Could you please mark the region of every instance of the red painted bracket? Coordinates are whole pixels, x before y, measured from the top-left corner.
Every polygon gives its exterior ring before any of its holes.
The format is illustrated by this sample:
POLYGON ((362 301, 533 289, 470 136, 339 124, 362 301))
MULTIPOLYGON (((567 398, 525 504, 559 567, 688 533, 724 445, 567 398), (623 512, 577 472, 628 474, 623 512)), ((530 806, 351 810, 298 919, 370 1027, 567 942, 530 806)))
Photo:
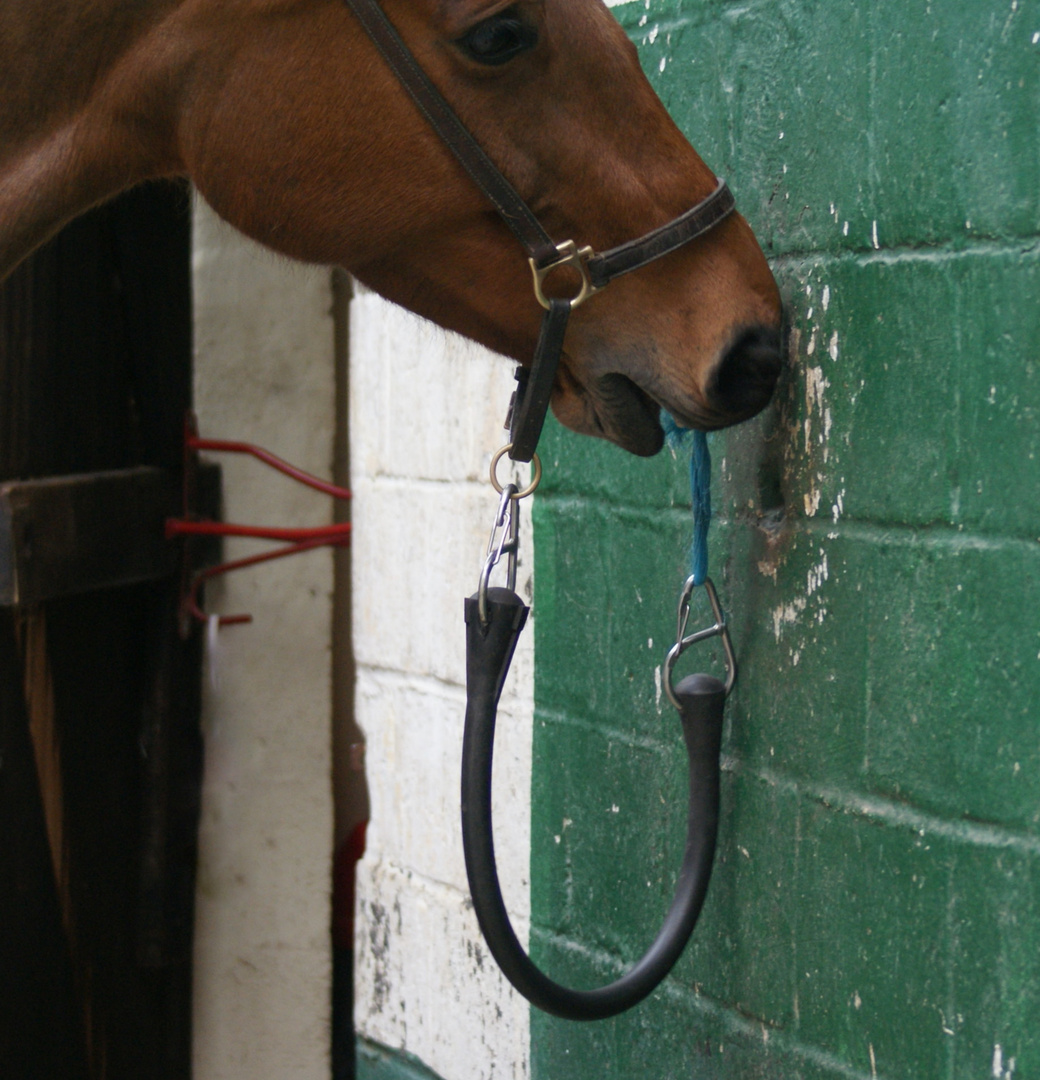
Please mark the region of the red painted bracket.
MULTIPOLYGON (((352 496, 348 490, 307 473, 260 447, 244 442, 201 438, 198 434, 196 418, 189 412, 185 417, 183 517, 166 519, 165 530, 167 539, 196 536, 232 536, 287 541, 287 546, 226 562, 185 575, 181 603, 182 632, 186 633, 191 619, 206 623, 208 617, 199 604, 198 591, 206 581, 233 571, 325 546, 343 546, 349 543, 351 526, 348 522, 313 528, 270 527, 234 524, 198 519, 194 513, 199 451, 247 454, 296 481, 337 499, 346 500, 352 496)), ((247 614, 219 616, 218 625, 223 626, 252 622, 252 616, 247 614)))

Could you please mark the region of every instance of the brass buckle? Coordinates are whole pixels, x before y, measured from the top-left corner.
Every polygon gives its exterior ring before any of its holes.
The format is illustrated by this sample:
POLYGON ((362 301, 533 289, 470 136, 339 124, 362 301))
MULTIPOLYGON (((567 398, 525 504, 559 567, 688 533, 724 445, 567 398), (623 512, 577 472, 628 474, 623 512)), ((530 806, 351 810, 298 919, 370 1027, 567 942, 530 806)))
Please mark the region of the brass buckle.
POLYGON ((579 292, 570 301, 572 309, 577 307, 592 295, 599 290, 591 281, 587 265, 588 260, 593 257, 595 251, 589 246, 578 248, 574 240, 568 240, 557 245, 558 258, 547 266, 538 267, 533 259, 529 259, 534 281, 534 289, 536 297, 541 306, 548 310, 550 306, 550 302, 545 295, 542 288, 545 277, 551 272, 563 266, 572 266, 581 275, 582 283, 579 292))

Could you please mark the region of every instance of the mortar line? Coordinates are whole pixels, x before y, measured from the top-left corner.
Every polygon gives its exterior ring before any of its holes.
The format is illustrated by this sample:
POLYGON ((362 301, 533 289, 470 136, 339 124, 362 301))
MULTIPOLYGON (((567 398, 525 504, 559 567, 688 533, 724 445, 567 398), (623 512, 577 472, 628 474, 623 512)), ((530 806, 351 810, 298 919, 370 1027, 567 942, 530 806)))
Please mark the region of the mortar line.
POLYGON ((1040 838, 1002 825, 964 820, 950 820, 925 810, 878 796, 873 796, 827 785, 812 786, 779 772, 750 765, 735 756, 723 754, 722 770, 736 775, 743 773, 781 791, 799 798, 808 798, 828 808, 873 822, 916 833, 920 837, 936 836, 972 847, 1011 850, 1027 856, 1040 856, 1040 838))
MULTIPOLYGON (((817 786, 776 771, 754 766, 731 754, 722 753, 721 771, 735 775, 743 774, 800 799, 809 799, 827 808, 891 827, 916 832, 920 837, 937 836, 970 847, 1012 850, 1027 856, 1040 856, 1040 838, 1012 827, 991 823, 947 819, 929 811, 885 798, 827 785, 817 786)), ((655 753, 670 753, 674 747, 666 741, 658 742, 649 738, 603 727, 592 721, 570 716, 563 712, 537 707, 534 716, 556 724, 590 732, 610 741, 655 753)))
POLYGON ((535 721, 541 720, 563 727, 574 728, 594 734, 608 741, 618 743, 623 746, 655 753, 669 752, 674 745, 682 747, 682 729, 676 729, 677 738, 674 743, 665 737, 657 739, 651 736, 641 735, 604 725, 588 718, 573 715, 561 710, 535 706, 535 721))
POLYGON ((944 523, 930 524, 891 523, 843 518, 837 523, 814 519, 797 518, 788 526, 792 532, 800 532, 818 538, 846 538, 861 541, 882 541, 889 544, 926 549, 938 548, 955 552, 967 551, 1002 552, 1017 550, 1022 553, 1040 555, 1040 538, 1033 536, 1026 537, 1003 533, 992 533, 964 530, 944 523))
MULTIPOLYGON (((669 977, 655 992, 675 1004, 693 1009, 710 1019, 723 1022, 726 1036, 752 1039, 783 1054, 793 1055, 820 1067, 828 1069, 843 1080, 883 1080, 882 1075, 863 1072, 826 1050, 804 1043, 784 1029, 764 1020, 752 1018, 704 993, 699 985, 687 986, 669 977)), ((564 953, 584 959, 604 970, 620 975, 628 966, 616 955, 597 949, 536 924, 531 924, 531 937, 564 953)))
MULTIPOLYGON (((371 676, 374 681, 392 684, 391 689, 398 691, 413 692, 423 695, 436 695, 458 706, 460 730, 466 703, 466 688, 464 682, 458 682, 429 673, 416 673, 359 660, 357 667, 359 674, 363 672, 371 676)), ((524 709, 530 707, 532 698, 507 684, 500 699, 500 715, 523 720, 524 709)))
MULTIPOLYGON (((877 540, 922 548, 937 547, 958 551, 1005 551, 1010 548, 1025 552, 1040 552, 1040 536, 985 531, 938 522, 905 522, 844 516, 836 523, 824 517, 808 518, 799 513, 788 516, 780 528, 769 533, 776 538, 798 532, 817 537, 877 540)), ((677 523, 685 523, 689 517, 689 507, 675 506, 645 507, 622 503, 608 503, 602 514, 626 524, 659 524, 664 516, 675 517, 677 523)), ((603 508, 604 499, 568 491, 540 495, 542 509, 569 515, 572 510, 585 511, 603 508)), ((720 530, 738 524, 765 532, 754 514, 741 509, 732 517, 725 508, 713 506, 712 524, 720 530)))
POLYGON ((809 249, 770 254, 767 259, 774 267, 815 269, 850 262, 866 265, 892 265, 920 263, 942 263, 962 259, 990 257, 1009 254, 1028 255, 1040 255, 1040 234, 1028 234, 1004 239, 985 239, 963 241, 951 238, 931 245, 896 245, 876 250, 866 247, 837 250, 809 249))
MULTIPOLYGON (((418 673, 370 662, 360 658, 357 665, 359 673, 364 671, 382 679, 389 679, 402 684, 405 689, 411 687, 422 693, 436 692, 456 700, 461 704, 465 704, 465 687, 463 683, 430 673, 418 673)), ((503 701, 509 701, 508 697, 504 695, 503 701)))

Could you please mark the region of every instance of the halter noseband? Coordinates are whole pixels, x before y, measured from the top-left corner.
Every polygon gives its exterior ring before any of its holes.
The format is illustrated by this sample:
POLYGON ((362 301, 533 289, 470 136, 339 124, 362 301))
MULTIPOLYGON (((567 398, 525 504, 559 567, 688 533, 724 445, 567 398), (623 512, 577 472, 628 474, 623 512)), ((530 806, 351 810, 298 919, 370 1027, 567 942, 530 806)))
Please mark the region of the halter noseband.
POLYGON ((421 112, 528 253, 537 301, 546 309, 532 366, 517 372, 518 389, 510 413, 510 458, 517 461, 531 461, 546 415, 571 310, 617 277, 640 268, 708 232, 734 211, 735 201, 725 181, 720 179, 711 194, 678 217, 638 238, 597 255, 591 247, 580 247, 571 239, 556 245, 531 210, 483 150, 441 94, 436 89, 381 8, 378 0, 345 0, 421 112), (543 282, 550 272, 566 265, 581 274, 581 290, 570 300, 550 299, 543 294, 543 282))

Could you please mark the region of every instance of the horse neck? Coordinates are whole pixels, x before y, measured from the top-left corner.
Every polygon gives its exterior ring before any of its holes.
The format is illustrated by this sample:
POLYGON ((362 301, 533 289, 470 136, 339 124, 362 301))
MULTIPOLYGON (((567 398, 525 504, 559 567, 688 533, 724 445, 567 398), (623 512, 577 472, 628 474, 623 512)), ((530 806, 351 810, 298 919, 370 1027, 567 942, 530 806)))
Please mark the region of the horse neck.
POLYGON ((179 0, 68 0, 26 0, 12 4, 0 4, 0 113, 0 279, 27 254, 71 217, 139 178, 130 174, 111 191, 113 181, 104 174, 115 170, 105 164, 105 122, 103 118, 105 85, 124 59, 179 0))

